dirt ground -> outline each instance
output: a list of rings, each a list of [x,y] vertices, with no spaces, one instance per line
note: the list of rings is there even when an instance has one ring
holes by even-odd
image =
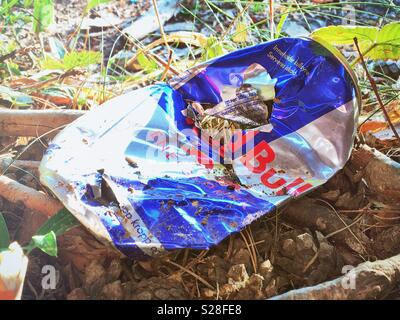
[[[53,258],[35,249],[31,256],[22,299],[266,299],[296,288],[315,285],[342,276],[344,266],[356,266],[361,262],[388,258],[400,253],[399,201],[383,201],[385,205],[379,208],[377,203],[382,203],[381,197],[367,187],[365,181],[373,178],[360,168],[357,154],[353,154],[348,164],[323,186],[303,198],[291,202],[286,206],[261,218],[240,233],[232,235],[211,250],[203,251],[185,249],[170,253],[166,256],[143,262],[131,260],[96,240],[83,226],[69,231],[58,239],[59,257]],[[39,214],[26,209],[23,204],[11,203],[0,197],[0,209],[6,219],[12,238],[25,244],[45,219]],[[85,4],[81,1],[56,0],[56,26],[53,32],[64,37],[72,34],[80,21]],[[133,19],[149,8],[151,1],[136,1],[134,6],[127,1],[118,1],[119,5],[110,6],[109,10],[125,21]],[[34,171],[9,170],[7,176],[37,190],[43,190]],[[57,287],[53,290],[42,289],[42,268],[46,265],[54,265],[58,273]],[[0,142],[0,152],[22,151],[29,141],[23,138],[1,137]],[[35,143],[20,156],[20,160],[40,160],[50,139],[43,139]],[[385,297],[400,299],[400,282]],[[182,22],[187,16],[179,15],[172,19],[172,23]],[[94,36],[90,45],[95,48],[101,45]],[[116,50],[126,48],[126,44],[122,42]],[[35,41],[27,37],[25,41],[35,45]],[[109,30],[109,39],[113,40],[113,31]],[[314,221],[306,220],[310,217],[316,217]],[[398,160],[394,154],[393,159]]]

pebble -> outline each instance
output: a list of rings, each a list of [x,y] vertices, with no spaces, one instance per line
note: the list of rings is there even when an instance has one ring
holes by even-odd
[[[237,264],[239,265],[234,265],[229,269],[228,273],[228,277],[234,281],[237,282],[244,282],[248,280],[249,278],[246,268],[247,267],[243,264]]]

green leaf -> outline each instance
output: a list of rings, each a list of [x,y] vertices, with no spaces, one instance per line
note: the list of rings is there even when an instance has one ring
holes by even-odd
[[[42,61],[41,66],[43,69],[56,70],[64,70],[65,68],[64,64],[62,60],[58,60],[48,55],[46,55],[44,60]]]
[[[50,233],[54,233],[54,237],[61,235],[67,231],[71,229],[80,225],[79,221],[66,209],[64,208],[59,211],[53,216],[44,223],[36,232],[36,236],[32,237],[32,240],[26,249],[28,254],[35,248],[38,247],[45,252],[51,255],[51,254],[47,252],[37,245],[39,240],[35,240],[37,236],[45,236]],[[54,247],[51,251],[49,252],[54,252]],[[57,246],[55,249],[57,255]]]
[[[14,7],[17,4],[18,0],[11,0],[9,3],[8,1],[4,4],[1,5],[5,8],[6,12],[8,12],[9,14],[10,9]]]
[[[24,0],[23,4],[24,6],[24,8],[28,8],[32,6],[33,2],[33,0]]]
[[[58,236],[73,228],[81,225],[79,221],[65,208],[63,208],[50,218],[37,230],[36,235],[42,235],[46,234],[51,231],[52,231]]]
[[[54,20],[54,5],[53,0],[34,0],[34,10],[33,15],[34,19],[33,24],[33,28],[35,33],[38,33],[45,30],[48,26],[52,24]]]
[[[379,30],[375,27],[349,26],[328,26],[315,30],[311,35],[313,38],[316,37],[335,45],[350,44],[354,44],[354,37],[358,37],[357,38],[360,44],[364,43],[369,44],[373,44],[377,36]]]
[[[400,59],[400,22],[395,22],[386,25],[380,30],[375,27],[347,26],[332,26],[321,28],[313,32],[311,36],[316,39],[321,39],[335,45],[350,44],[354,44],[354,38],[357,37],[361,51],[366,58],[370,58],[375,60]]]
[[[396,22],[397,23],[386,24],[379,32],[377,38],[376,44],[373,49],[369,51],[366,55],[368,57],[375,60],[381,59],[384,60],[391,59],[395,60],[400,59],[400,23]]]
[[[70,70],[77,67],[86,67],[90,65],[99,63],[101,61],[102,57],[102,56],[100,52],[90,51],[83,50],[85,51],[76,51],[70,52],[66,54],[65,55],[63,59],[64,66],[66,70]]]
[[[275,37],[275,38],[279,38],[280,35],[284,24],[287,19],[289,13],[292,7],[292,4],[290,4],[290,6],[285,9],[283,14],[281,16],[276,28]]]
[[[158,66],[156,62],[147,58],[147,56],[142,52],[140,52],[137,57],[137,60],[141,68],[147,73],[149,73],[158,69]]]
[[[88,11],[92,9],[101,4],[104,4],[109,2],[112,0],[88,0],[88,5],[87,3],[86,11]]]
[[[51,230],[50,232],[44,235],[37,235],[32,237],[32,244],[33,248],[38,248],[47,254],[51,256],[57,256],[57,242],[55,233]]]
[[[222,42],[217,39],[217,38],[213,36],[209,36],[207,40],[207,44],[204,49],[203,58],[204,61],[215,58],[224,54],[227,53]]]
[[[62,70],[67,71],[76,68],[80,67],[80,68],[89,66],[90,65],[100,63],[102,56],[100,52],[88,51],[84,50],[82,51],[75,51],[67,53],[64,55],[63,59],[59,60],[55,59],[48,55],[47,55],[42,63],[42,68],[46,69],[57,70]]]
[[[8,248],[8,247],[10,243],[10,238],[8,228],[6,222],[2,213],[0,211],[0,250],[3,249]]]

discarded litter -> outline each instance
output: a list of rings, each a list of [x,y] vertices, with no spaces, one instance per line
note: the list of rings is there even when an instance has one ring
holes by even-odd
[[[111,243],[126,255],[138,259],[161,254],[168,250],[180,248],[206,249],[291,199],[303,194],[324,183],[340,169],[349,158],[354,136],[359,100],[357,85],[353,73],[341,56],[314,40],[303,38],[283,38],[233,52],[193,68],[166,84],[156,84],[122,95],[89,112],[68,126],[55,138],[45,154],[40,167],[41,180],[83,224],[99,238]]]
[[[24,254],[23,250],[17,242],[10,243],[9,249],[0,252],[0,300],[20,300],[28,264],[28,258]]]

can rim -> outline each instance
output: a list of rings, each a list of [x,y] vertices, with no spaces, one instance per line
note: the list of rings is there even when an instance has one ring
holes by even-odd
[[[362,105],[361,93],[360,88],[358,84],[358,78],[347,60],[340,51],[333,46],[331,44],[324,40],[319,37],[314,36],[310,35],[312,36],[307,39],[310,39],[318,43],[328,50],[331,53],[339,60],[349,74],[353,82],[356,92],[356,97],[359,110],[358,110],[360,113]]]

